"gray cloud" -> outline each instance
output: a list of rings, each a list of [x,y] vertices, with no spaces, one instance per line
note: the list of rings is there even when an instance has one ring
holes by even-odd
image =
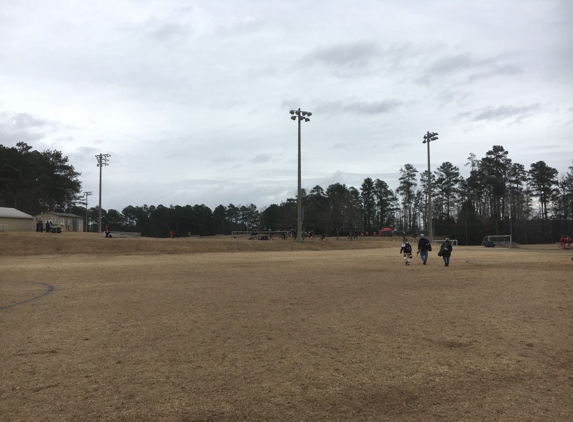
[[[304,128],[303,184],[306,188],[338,182],[359,187],[363,177],[386,173],[391,187],[396,187],[398,170],[405,162],[424,163],[427,155],[420,138],[429,129],[441,133],[434,158],[463,168],[469,145],[481,157],[494,141],[505,146],[515,161],[526,163],[535,152],[524,147],[546,143],[570,150],[572,119],[572,2],[567,0],[530,0],[525,8],[520,0],[485,0],[460,4],[443,1],[368,0],[359,7],[348,0],[303,5],[290,1],[263,2],[259,0],[194,2],[192,10],[184,0],[122,2],[120,7],[109,7],[109,2],[34,1],[13,3],[0,17],[0,50],[2,94],[0,109],[22,112],[0,114],[0,142],[13,145],[22,139],[37,148],[56,148],[70,157],[88,190],[98,191],[98,173],[94,155],[102,151],[113,154],[104,177],[104,208],[147,203],[256,203],[258,207],[296,194],[296,124],[289,120],[288,110],[301,107],[315,114]],[[564,169],[571,165],[557,149],[547,149],[537,158]]]
[[[470,82],[482,79],[488,79],[497,76],[507,76],[522,74],[523,70],[519,66],[513,65],[501,65],[495,66],[492,69],[471,74],[468,78]]]
[[[487,79],[498,76],[514,75],[523,73],[522,68],[514,64],[504,62],[502,59],[495,57],[477,58],[467,53],[460,53],[447,55],[436,60],[427,68],[422,76],[416,80],[420,83],[431,83],[438,79],[453,77],[459,77],[469,82],[483,79]]]
[[[368,101],[355,101],[347,102],[340,100],[318,103],[316,107],[317,112],[324,114],[329,113],[352,112],[357,114],[370,115],[389,113],[395,110],[404,104],[402,101],[391,99],[386,100],[366,102]]]
[[[532,146],[526,147],[523,149],[532,150],[542,150],[540,151],[549,150],[557,150],[562,148],[562,146],[560,145],[541,145],[537,146]]]
[[[487,107],[474,111],[457,114],[459,119],[468,119],[472,121],[497,121],[510,119],[514,122],[520,122],[526,118],[536,114],[542,111],[542,107],[540,103],[522,106],[515,106],[507,105],[495,107]]]
[[[271,155],[265,154],[259,154],[254,157],[254,158],[250,160],[250,162],[255,163],[265,163],[271,161],[272,157]]]
[[[183,36],[187,34],[188,30],[185,26],[178,23],[163,23],[149,30],[149,34],[155,38],[161,41],[169,40]]]
[[[302,60],[304,64],[310,64],[319,63],[334,68],[347,67],[356,68],[366,66],[370,63],[372,59],[380,55],[380,49],[376,43],[361,41],[348,44],[341,44],[318,48],[304,56]]]
[[[267,28],[267,24],[264,20],[255,18],[251,16],[250,17],[231,24],[222,25],[217,28],[217,36],[227,38],[236,37],[255,36],[265,29]]]
[[[486,66],[488,67],[496,63],[492,58],[486,59],[475,59],[466,53],[464,54],[459,54],[447,56],[436,60],[428,69],[429,73],[436,75],[447,75],[456,72],[473,68]]]
[[[0,143],[6,145],[12,146],[19,142],[24,142],[28,143],[38,141],[54,130],[56,125],[52,122],[43,119],[37,116],[27,113],[2,112],[0,115]]]
[[[143,33],[159,42],[180,41],[184,38],[192,34],[194,29],[193,14],[193,7],[180,7],[173,10],[165,16],[155,16],[151,17],[144,22],[129,29],[136,32]]]

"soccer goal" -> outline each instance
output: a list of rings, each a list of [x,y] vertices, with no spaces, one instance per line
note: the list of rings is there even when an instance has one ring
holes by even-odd
[[[510,248],[518,248],[519,244],[512,241],[512,235],[491,235],[489,236],[485,236],[482,242],[482,246],[489,247],[494,247],[496,246]]]
[[[432,243],[434,244],[438,244],[440,245],[444,243],[446,241],[444,240],[433,240]],[[457,246],[458,244],[458,240],[454,239],[452,240],[450,240],[450,242],[453,246]]]

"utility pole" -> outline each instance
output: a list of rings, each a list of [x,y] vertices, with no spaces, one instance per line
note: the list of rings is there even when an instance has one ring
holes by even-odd
[[[422,138],[424,139],[423,143],[427,145],[427,150],[428,172],[428,187],[427,202],[428,208],[427,212],[428,216],[428,239],[431,243],[433,241],[432,218],[431,192],[431,179],[430,156],[430,142],[438,139],[438,133],[430,132],[428,131],[426,135]]]
[[[104,154],[100,153],[99,155],[96,155],[97,162],[97,166],[98,166],[100,170],[99,187],[99,206],[98,229],[98,233],[102,233],[102,175],[102,166],[109,166],[108,160],[111,155],[109,154]]]
[[[290,110],[291,118],[293,120],[298,120],[298,182],[297,205],[297,242],[302,242],[302,200],[301,177],[301,120],[306,122],[310,121],[309,117],[313,114],[310,112],[302,111],[299,107],[298,110]]]
[[[90,191],[88,192],[84,192],[85,196],[86,215],[85,226],[85,232],[88,232],[88,196],[92,195],[92,192]]]

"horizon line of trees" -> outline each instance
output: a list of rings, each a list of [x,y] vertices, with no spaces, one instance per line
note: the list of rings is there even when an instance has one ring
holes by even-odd
[[[435,235],[456,238],[462,244],[479,244],[485,235],[512,234],[517,243],[551,242],[572,231],[573,199],[573,165],[564,176],[543,161],[532,163],[528,169],[510,159],[508,151],[495,144],[480,160],[471,152],[466,164],[471,172],[467,178],[461,176],[460,169],[449,162],[444,162],[431,173],[417,170],[411,163],[401,167],[397,188],[392,190],[385,181],[366,177],[359,189],[339,183],[330,184],[326,189],[318,185],[302,192],[304,230],[338,236],[356,232],[371,233],[387,226],[404,235],[427,231],[427,197],[429,179],[431,183],[433,226]],[[108,224],[111,230],[138,231],[144,236],[166,237],[172,229],[177,236],[227,234],[240,230],[289,230],[296,227],[296,198],[287,198],[279,204],[272,204],[260,210],[254,204],[218,206],[212,210],[205,205],[135,206],[130,205],[121,210],[102,210],[102,224]],[[43,211],[67,211],[86,216],[85,204],[79,196],[81,191],[79,175],[59,151],[36,152],[24,142],[13,148],[0,147],[0,203],[33,214]],[[88,209],[88,226],[96,230],[98,225],[98,207]]]

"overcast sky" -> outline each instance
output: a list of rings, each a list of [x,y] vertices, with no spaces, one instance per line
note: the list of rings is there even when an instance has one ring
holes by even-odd
[[[449,160],[467,176],[468,168],[464,166],[471,152],[481,158],[494,145],[503,145],[512,160],[528,167],[541,159],[564,175],[573,160],[573,0],[453,0],[321,1],[275,0],[125,1],[3,0],[0,9],[0,144],[10,147],[23,140],[38,150],[57,149],[66,154],[81,176],[83,191],[93,191],[89,206],[97,204],[99,177],[95,154],[110,153],[109,166],[103,168],[103,208],[121,210],[128,205],[244,205],[252,203],[261,208],[297,195],[297,126],[288,111],[299,107],[313,113],[310,123],[302,123],[302,186],[308,189],[338,182],[359,188],[365,177],[380,178],[395,189],[400,168],[409,162],[422,172],[427,168],[426,146],[421,143],[427,130],[439,133],[439,140],[431,144],[432,169]]]

